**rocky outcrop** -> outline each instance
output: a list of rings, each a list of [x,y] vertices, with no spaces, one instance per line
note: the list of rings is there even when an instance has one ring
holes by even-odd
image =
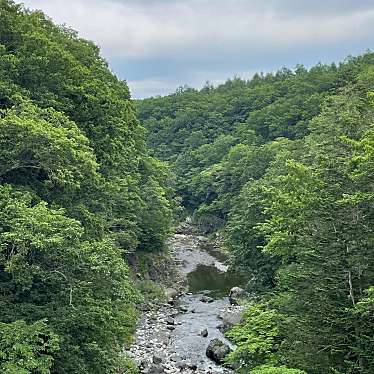
[[[176,298],[176,296],[177,298],[179,293],[176,289],[172,288],[166,288],[164,291],[165,296],[167,300],[171,300]]]
[[[198,233],[198,231],[196,227],[191,224],[191,223],[186,221],[186,222],[181,223],[176,229],[176,234],[197,235]]]
[[[243,308],[237,307],[230,307],[232,308],[228,309],[222,313],[218,316],[222,321],[222,323],[218,326],[219,330],[223,332],[223,333],[227,332],[230,328],[242,322],[243,318]]]
[[[164,362],[166,356],[163,354],[155,353],[152,358],[152,362],[157,365],[160,364]]]
[[[230,290],[229,297],[229,301],[231,305],[239,305],[240,301],[245,295],[245,290],[239,287],[234,287]]]
[[[223,363],[224,358],[228,355],[231,351],[230,347],[225,343],[218,339],[215,339],[211,340],[206,350],[206,356],[211,359],[215,362],[219,364]]]

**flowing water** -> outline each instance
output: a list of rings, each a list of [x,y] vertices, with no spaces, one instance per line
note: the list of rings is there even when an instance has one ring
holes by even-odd
[[[187,276],[188,294],[181,297],[180,303],[189,311],[176,317],[177,325],[172,337],[175,352],[183,352],[189,361],[197,363],[203,368],[208,369],[212,366],[212,361],[206,357],[205,350],[211,339],[218,338],[231,346],[231,344],[217,327],[222,323],[220,316],[226,311],[229,306],[228,294],[232,287],[241,285],[243,281],[241,277],[228,271],[228,267],[225,262],[226,258],[219,252],[214,250],[205,237],[182,234],[176,234],[170,243],[181,272]],[[204,295],[211,297],[214,301],[208,303],[200,301]],[[203,329],[208,329],[208,337],[202,337],[200,333]],[[214,364],[215,370],[224,371]]]
[[[174,373],[178,372],[175,361],[181,360],[197,366],[195,373],[230,373],[231,370],[218,366],[206,356],[206,349],[211,339],[218,338],[234,348],[217,327],[223,322],[219,316],[230,311],[235,311],[235,307],[230,306],[228,296],[230,289],[235,286],[240,286],[243,282],[242,278],[228,271],[228,267],[222,254],[214,250],[205,237],[187,234],[176,234],[170,240],[169,245],[179,271],[187,281],[187,292],[178,299],[178,307],[165,307],[166,309],[159,311],[156,316],[149,314],[143,316],[143,320],[137,334],[137,346],[135,350],[136,355],[146,357],[149,353],[153,353],[155,345],[159,353],[165,354],[164,368],[166,373]],[[171,330],[165,329],[166,320],[172,315],[175,322]],[[208,332],[208,337],[203,337],[201,333],[205,328]],[[208,302],[201,301],[203,296],[210,298]],[[188,367],[182,372],[189,372]],[[142,349],[145,344],[148,349]]]

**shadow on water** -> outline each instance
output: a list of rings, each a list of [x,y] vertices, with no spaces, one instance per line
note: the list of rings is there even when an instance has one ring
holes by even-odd
[[[198,293],[202,292],[207,293],[214,298],[221,298],[227,296],[231,288],[235,286],[242,286],[244,283],[244,278],[238,274],[227,271],[227,272],[219,270],[215,265],[198,265],[196,269],[187,275],[188,280],[189,292],[194,293]]]

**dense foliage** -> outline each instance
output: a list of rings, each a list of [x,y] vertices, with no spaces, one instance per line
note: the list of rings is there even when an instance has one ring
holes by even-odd
[[[367,53],[337,65],[318,65],[308,70],[300,66],[293,70],[283,69],[274,74],[257,75],[250,81],[235,79],[215,88],[208,85],[200,91],[184,88],[169,96],[152,98],[138,102],[139,115],[149,131],[149,143],[158,157],[170,163],[177,175],[179,192],[187,209],[193,210],[196,219],[207,232],[222,229],[233,265],[247,273],[249,279],[247,288],[253,299],[245,314],[243,323],[228,333],[239,348],[229,357],[246,373],[296,373],[307,372],[311,374],[368,374],[374,372],[374,312],[373,295],[374,273],[373,229],[374,225],[374,163],[374,54]]]
[[[40,12],[30,12],[9,0],[0,0],[0,303],[0,367],[2,373],[118,373],[127,366],[126,358],[122,356],[123,347],[128,343],[136,320],[135,304],[139,298],[131,283],[125,258],[130,252],[159,250],[169,230],[173,207],[170,173],[164,164],[152,158],[147,152],[144,139],[144,130],[137,120],[127,85],[111,73],[95,45],[79,38],[74,31],[55,25]]]
[[[0,0],[0,366],[2,373],[116,373],[130,371],[130,364],[122,352],[129,342],[136,318],[135,306],[139,297],[132,284],[125,258],[130,254],[161,249],[170,227],[175,201],[173,197],[173,178],[166,163],[174,169],[178,192],[186,208],[207,233],[222,229],[233,266],[248,274],[247,290],[252,297],[241,324],[227,333],[239,348],[228,358],[240,371],[256,374],[370,374],[374,372],[374,205],[374,54],[368,53],[336,65],[318,65],[310,69],[298,65],[294,70],[282,69],[275,74],[256,75],[250,80],[233,79],[215,88],[208,84],[201,90],[182,88],[172,95],[137,101],[138,118],[126,84],[113,76],[95,44],[79,38],[74,31],[54,24],[40,12],[30,12],[9,0]],[[146,136],[153,153],[147,151]]]

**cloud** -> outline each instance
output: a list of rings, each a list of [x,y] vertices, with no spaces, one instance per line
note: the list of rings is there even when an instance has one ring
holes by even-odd
[[[256,69],[270,70],[289,62],[293,65],[303,61],[302,57],[314,52],[316,60],[333,58],[332,50],[339,51],[334,55],[338,57],[345,54],[349,45],[348,53],[372,47],[372,36],[374,32],[374,2],[370,0],[326,0],[322,1],[292,0],[23,0],[27,7],[43,9],[56,23],[64,23],[79,31],[80,36],[92,40],[100,46],[104,55],[118,74],[128,79],[134,87],[133,91],[146,93],[146,85],[152,93],[157,91],[157,84],[163,87],[160,91],[186,83],[195,85],[208,79],[218,81],[242,71],[252,71]]]
[[[132,96],[136,98],[140,98],[152,96],[165,95],[169,93],[174,92],[177,87],[176,86],[174,81],[170,82],[166,81],[162,79],[159,80],[155,79],[139,79],[141,80],[128,81],[128,85],[129,85]]]
[[[81,35],[97,42],[108,56],[130,58],[165,56],[189,52],[214,52],[226,47],[264,47],[310,44],[318,42],[327,43],[361,37],[370,31],[374,31],[374,3],[369,7],[369,2],[363,1],[363,5],[354,7],[355,1],[323,1],[325,10],[331,10],[316,17],[314,13],[321,11],[321,2],[297,1],[249,1],[235,0],[221,1],[217,0],[163,1],[68,0],[30,0],[25,3],[33,8],[42,8],[55,20],[66,23],[79,30]]]

